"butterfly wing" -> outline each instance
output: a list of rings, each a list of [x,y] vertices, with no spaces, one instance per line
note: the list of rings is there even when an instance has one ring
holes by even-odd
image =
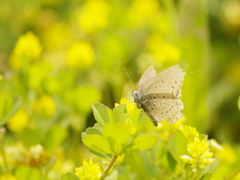
[[[185,72],[183,72],[179,65],[175,65],[161,72],[154,76],[151,74],[150,78],[148,78],[144,77],[144,84],[141,84],[141,87],[139,87],[139,91],[142,95],[146,95],[156,93],[162,93],[171,94],[179,98],[180,96],[181,98],[181,89],[184,78]],[[145,76],[145,74],[148,70],[144,73]],[[152,66],[153,72],[154,70]]]
[[[184,108],[182,101],[180,99],[162,98],[157,98],[155,99],[151,98],[147,98],[148,100],[147,99],[143,105],[142,103],[142,107],[144,111],[149,117],[152,121],[155,126],[159,125],[157,124],[164,120],[169,121],[167,122],[171,124],[173,123],[180,119],[182,116],[181,110]],[[162,95],[161,95],[159,96],[164,96]]]
[[[138,91],[139,91],[145,86],[147,82],[151,79],[157,74],[153,67],[154,66],[150,66],[144,73],[141,78],[138,84]]]

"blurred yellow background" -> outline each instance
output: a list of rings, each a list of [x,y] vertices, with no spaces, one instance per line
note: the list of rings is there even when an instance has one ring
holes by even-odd
[[[230,148],[231,153],[240,154],[239,144],[240,114],[238,106],[238,99],[240,95],[240,0],[220,0],[216,1],[198,0],[194,1],[180,0],[18,0],[1,0],[0,11],[0,113],[1,117],[5,117],[7,113],[17,102],[21,104],[8,121],[2,120],[2,126],[7,127],[4,142],[12,159],[11,168],[17,167],[23,160],[20,155],[24,151],[41,143],[49,156],[55,155],[58,159],[48,176],[54,179],[60,178],[61,173],[73,170],[75,165],[81,163],[83,159],[91,156],[81,142],[81,132],[95,123],[92,113],[91,105],[96,102],[101,102],[111,108],[123,98],[131,99],[131,91],[135,88],[123,70],[125,67],[133,81],[137,84],[139,78],[138,74],[143,73],[149,65],[153,65],[158,72],[175,64],[180,64],[186,74],[183,87],[183,94],[182,98],[185,108],[183,112],[186,124],[193,126],[201,133],[205,133],[228,147],[234,146],[235,151]],[[238,155],[232,155],[233,163],[239,162]],[[154,128],[146,119],[145,121],[153,132]]]

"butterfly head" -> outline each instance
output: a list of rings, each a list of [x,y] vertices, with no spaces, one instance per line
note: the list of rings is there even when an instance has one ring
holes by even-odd
[[[132,95],[134,99],[134,102],[137,104],[138,108],[141,108],[141,97],[139,92],[137,91],[132,91]]]

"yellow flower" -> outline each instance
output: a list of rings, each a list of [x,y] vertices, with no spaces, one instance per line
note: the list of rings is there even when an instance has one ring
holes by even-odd
[[[79,167],[77,167],[75,168],[76,174],[81,180],[100,180],[101,176],[102,176],[102,172],[98,163],[93,163],[91,158],[88,163],[84,158],[83,162],[83,166]]]
[[[21,109],[17,111],[9,120],[7,125],[10,130],[14,132],[21,132],[28,124],[29,120],[29,116],[27,112],[25,110]]]
[[[180,129],[181,131],[185,136],[185,137],[194,136],[198,136],[199,134],[196,129],[197,128],[193,127],[190,126],[185,125]]]
[[[66,63],[69,67],[82,70],[83,69],[87,69],[91,67],[94,61],[94,52],[92,46],[87,42],[81,41],[77,41],[79,42],[76,42],[69,47],[67,51]]]
[[[12,54],[10,58],[10,64],[11,68],[16,69],[20,69],[25,66],[30,62],[39,57],[42,51],[42,48],[39,42],[39,39],[31,32],[27,32],[26,34],[19,37],[18,41],[17,41]]]
[[[163,123],[159,123],[159,126],[157,128],[158,131],[157,132],[159,136],[159,138],[160,136],[162,140],[167,141],[172,135],[175,130],[180,128],[180,127],[183,123],[185,121],[184,117],[182,118],[173,124],[170,124],[166,121],[161,122]]]
[[[70,40],[71,36],[70,35],[70,27],[65,24],[63,24],[59,22],[54,22],[56,23],[51,24],[51,26],[45,31],[43,35],[43,39],[44,47],[51,50],[55,50],[65,46],[64,45]]]
[[[170,43],[166,41],[162,38],[157,35],[151,35],[147,40],[146,45],[150,52],[155,56],[156,60],[160,62],[160,63],[167,62],[175,63],[179,62],[180,58],[180,51],[177,47]]]
[[[237,0],[232,0],[228,1],[223,1],[222,6],[223,14],[225,19],[227,23],[228,24],[224,24],[225,26],[230,25],[230,29],[231,27],[232,29],[235,28],[239,28],[240,26],[240,2]],[[229,27],[225,27],[228,28],[229,28]]]
[[[51,96],[47,95],[43,95],[33,104],[33,108],[37,114],[39,114],[43,116],[48,117],[52,116],[55,111],[55,104],[54,100]]]
[[[126,98],[122,98],[120,101],[120,104],[126,104],[126,107],[127,113],[130,113],[136,110],[137,108],[136,103],[129,101],[131,100],[126,100]],[[119,105],[118,103],[115,103],[115,107]]]
[[[131,135],[135,134],[136,132],[136,127],[135,127],[130,119],[127,119],[124,123],[124,124],[128,129]]]
[[[1,176],[0,175],[0,180],[17,180],[16,177],[10,174],[5,174]]]
[[[134,0],[131,5],[130,9],[129,10],[129,15],[130,23],[136,26],[146,24],[144,23],[151,22],[151,21],[157,14],[159,10],[159,4],[157,0]]]
[[[209,149],[209,144],[210,143],[206,142],[206,139],[200,140],[198,136],[196,136],[193,141],[194,142],[190,142],[187,146],[187,150],[189,154],[189,156],[187,155],[181,155],[180,158],[184,161],[182,162],[191,164],[191,168],[194,169],[201,168],[199,169],[204,169],[205,167],[205,165],[211,164],[216,160],[212,158],[213,154]]]
[[[235,163],[237,160],[237,155],[235,151],[231,146],[227,145],[223,145],[223,149],[222,150],[218,152],[218,156],[221,162],[225,162],[231,164]]]
[[[40,144],[38,144],[36,145],[31,147],[30,150],[27,160],[28,160],[28,164],[33,167],[38,167],[46,163],[48,159],[48,157],[47,157],[43,148]]]
[[[107,25],[108,21],[108,16],[110,8],[107,2],[103,0],[89,0],[83,5],[83,9],[82,9],[77,21],[79,26],[85,33],[90,33],[88,34],[94,33],[102,29]]]

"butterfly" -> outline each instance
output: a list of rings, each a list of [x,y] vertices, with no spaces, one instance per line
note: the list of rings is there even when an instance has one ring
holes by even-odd
[[[137,90],[132,92],[132,95],[136,104],[139,109],[141,109],[146,113],[153,123],[156,126],[164,120],[171,124],[179,120],[182,116],[181,109],[182,111],[184,107],[182,102],[179,98],[181,97],[181,86],[182,88],[185,73],[180,67],[180,65],[175,65],[159,73],[154,70],[153,66],[150,66],[144,73],[139,81]]]

